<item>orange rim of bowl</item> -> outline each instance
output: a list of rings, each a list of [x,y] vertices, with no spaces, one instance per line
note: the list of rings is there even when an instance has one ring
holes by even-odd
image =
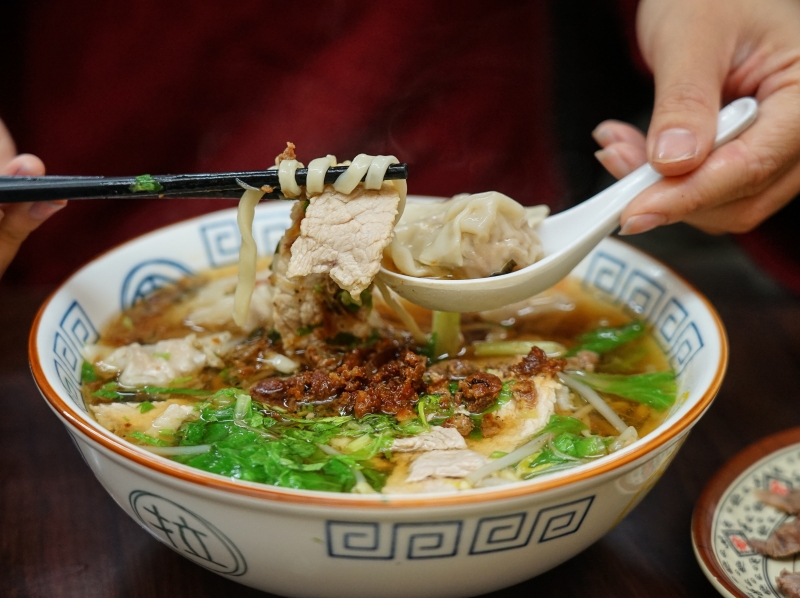
[[[41,366],[36,341],[42,316],[55,295],[67,284],[72,277],[60,285],[47,299],[37,313],[29,337],[28,357],[34,379],[44,397],[55,411],[81,433],[110,451],[139,465],[182,481],[220,491],[285,503],[301,503],[308,505],[348,508],[352,507],[376,509],[465,505],[521,497],[559,488],[605,474],[633,462],[675,438],[692,425],[707,409],[719,390],[727,367],[728,357],[728,342],[724,326],[718,313],[703,294],[662,262],[617,239],[621,243],[635,252],[660,265],[673,276],[687,286],[702,302],[714,321],[720,341],[720,357],[714,377],[705,393],[683,417],[657,436],[648,440],[635,450],[617,459],[612,458],[587,468],[579,468],[572,474],[557,478],[500,487],[489,492],[462,492],[444,495],[379,495],[372,499],[354,499],[351,494],[344,495],[293,491],[268,485],[257,486],[198,470],[180,468],[165,458],[147,455],[121,444],[121,439],[108,432],[104,433],[90,425],[66,403],[48,381]],[[93,260],[111,253],[112,249]]]

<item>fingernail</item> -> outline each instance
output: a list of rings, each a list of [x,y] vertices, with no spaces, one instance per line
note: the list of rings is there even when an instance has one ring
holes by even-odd
[[[654,161],[662,163],[668,163],[677,162],[693,158],[698,154],[699,149],[696,137],[691,131],[681,128],[674,128],[663,131],[658,137],[655,147],[655,154]]]
[[[600,145],[604,147],[615,141],[615,137],[611,132],[609,128],[600,126],[593,130],[592,135],[593,139]]]
[[[620,154],[616,149],[610,147],[605,149],[596,151],[594,154],[597,160],[616,178],[620,178],[629,174],[632,170],[630,166],[625,162]]]
[[[662,214],[643,214],[630,217],[622,227],[619,233],[621,235],[630,235],[643,233],[663,225],[667,223],[667,218]]]
[[[27,168],[24,163],[20,165],[12,176],[32,176],[35,174]]]
[[[602,149],[594,152],[594,155],[597,160],[602,163],[606,160],[612,157],[617,155],[616,151],[612,149]]]
[[[34,202],[29,210],[29,215],[36,220],[43,220],[47,218],[64,207],[67,204],[60,202]]]

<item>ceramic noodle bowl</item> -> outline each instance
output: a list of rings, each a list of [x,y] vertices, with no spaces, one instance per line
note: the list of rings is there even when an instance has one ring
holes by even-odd
[[[619,241],[605,239],[572,273],[588,288],[599,290],[602,299],[621,306],[651,323],[654,336],[677,375],[680,397],[658,429],[630,446],[590,464],[510,485],[448,494],[356,495],[294,490],[232,480],[178,464],[134,446],[99,426],[88,414],[80,393],[81,345],[97,341],[99,329],[117,313],[156,288],[188,274],[236,262],[239,242],[235,211],[230,209],[155,231],[97,258],[65,282],[41,309],[31,333],[29,352],[35,380],[44,398],[66,427],[89,466],[120,507],[158,540],[200,566],[251,587],[286,596],[340,597],[413,596],[473,596],[518,583],[556,566],[595,542],[637,505],[663,473],[694,424],[709,407],[721,383],[727,360],[727,340],[718,315],[703,297],[663,265]],[[253,233],[262,254],[272,251],[289,221],[289,203],[259,205]]]

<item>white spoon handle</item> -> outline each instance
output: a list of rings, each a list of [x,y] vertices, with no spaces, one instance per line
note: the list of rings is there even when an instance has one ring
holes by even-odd
[[[646,163],[590,199],[567,211],[563,212],[565,221],[568,213],[572,213],[571,218],[577,216],[577,212],[586,212],[587,217],[591,212],[591,223],[587,223],[588,227],[583,229],[581,236],[587,235],[587,229],[591,231],[590,235],[598,240],[609,234],[617,227],[621,213],[630,202],[643,191],[664,177]],[[723,108],[718,115],[717,133],[714,145],[714,149],[735,138],[753,123],[757,115],[757,102],[754,98],[746,97],[734,101]],[[557,226],[560,214],[551,217],[551,225]],[[561,232],[570,234],[566,230]]]

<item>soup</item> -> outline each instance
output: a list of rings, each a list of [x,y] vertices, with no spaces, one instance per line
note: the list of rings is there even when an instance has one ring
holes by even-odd
[[[658,425],[675,399],[675,381],[660,350],[641,323],[583,291],[573,280],[524,304],[481,314],[464,314],[458,332],[464,340],[457,355],[435,355],[435,343],[418,343],[376,293],[364,294],[360,307],[342,300],[343,294],[334,295],[337,312],[369,312],[363,336],[343,332],[330,321],[312,330],[297,330],[297,337],[311,341],[290,348],[266,317],[267,324],[245,332],[212,311],[232,295],[236,278],[220,270],[158,291],[111,321],[97,346],[87,348],[83,392],[96,421],[126,440],[187,465],[234,478],[294,488],[343,492],[440,492],[511,483],[602,458],[632,442]],[[257,311],[269,291],[266,269],[260,273],[252,306]],[[431,327],[431,313],[407,306],[421,328]],[[596,394],[614,418],[596,404]]]
[[[337,162],[333,156],[311,161],[306,190],[295,184],[297,162],[292,144],[276,160],[284,195],[299,198],[292,210],[292,221],[273,257],[258,270],[251,227],[253,210],[265,190],[248,188],[239,207],[242,241],[240,272],[214,271],[158,291],[120,315],[106,328],[98,344],[85,348],[83,393],[92,414],[106,429],[150,451],[206,471],[238,479],[300,489],[366,493],[443,492],[512,483],[596,460],[627,446],[658,425],[676,398],[675,377],[642,323],[587,295],[572,282],[520,304],[489,312],[463,315],[426,311],[398,301],[376,277],[384,252],[399,266],[434,268],[422,275],[488,276],[538,258],[538,242],[529,213],[508,197],[493,193],[459,198],[411,217],[398,237],[425,241],[410,248],[406,257],[389,247],[405,204],[405,183],[382,181],[392,157],[358,156],[332,186],[323,184],[326,169]]]

